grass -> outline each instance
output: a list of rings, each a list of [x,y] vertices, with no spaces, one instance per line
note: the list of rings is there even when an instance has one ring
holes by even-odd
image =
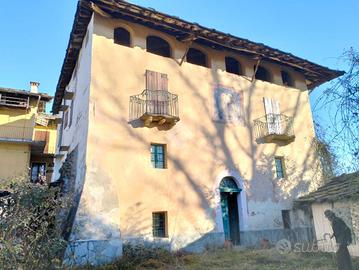
[[[208,251],[201,254],[177,253],[171,253],[167,251],[158,249],[160,250],[137,250],[134,252],[130,251],[124,252],[124,256],[118,261],[110,265],[98,267],[83,268],[94,270],[128,270],[132,269],[139,270],[159,269],[168,270],[182,269],[195,270],[210,270],[215,269],[242,270],[279,270],[283,269],[320,270],[336,270],[335,254],[319,253],[291,253],[284,255],[279,254],[276,250],[272,249],[262,250],[227,250],[223,249],[212,251]],[[353,269],[359,269],[359,258],[353,259]]]

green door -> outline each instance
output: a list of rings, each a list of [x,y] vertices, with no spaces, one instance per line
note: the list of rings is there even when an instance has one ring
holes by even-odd
[[[230,240],[229,222],[228,207],[228,193],[223,192],[223,194],[221,191],[221,205],[222,211],[223,227],[225,238],[225,240]]]
[[[237,197],[241,190],[237,186],[233,179],[229,177],[225,177],[222,181],[220,185],[221,207],[222,211],[223,227],[224,232],[225,240],[231,241],[234,245],[238,245],[239,243],[240,232],[239,227],[238,206]]]

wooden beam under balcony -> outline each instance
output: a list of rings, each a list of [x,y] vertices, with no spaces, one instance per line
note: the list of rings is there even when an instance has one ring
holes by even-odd
[[[263,137],[264,142],[269,143],[281,141],[284,142],[293,142],[295,139],[295,135],[279,134],[271,134]]]
[[[60,146],[60,150],[61,152],[65,152],[69,151],[70,147],[71,146]]]
[[[54,119],[54,123],[57,125],[62,123],[63,119],[59,117]]]
[[[54,157],[57,158],[62,158],[66,155],[62,154],[55,154]]]
[[[68,110],[69,108],[69,106],[67,105],[61,105],[60,107],[60,111],[64,111],[64,112]]]
[[[152,124],[154,123],[158,125],[162,125],[167,124],[171,125],[177,123],[180,119],[180,118],[176,116],[163,115],[144,113],[140,118],[140,120],[144,121],[145,126],[148,127]]]
[[[75,94],[74,92],[66,91],[64,95],[64,99],[67,100],[72,100],[74,98]]]

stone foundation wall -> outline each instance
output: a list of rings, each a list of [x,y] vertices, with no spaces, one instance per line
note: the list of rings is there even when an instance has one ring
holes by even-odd
[[[241,245],[248,247],[260,247],[261,242],[264,238],[269,241],[270,245],[274,245],[280,240],[284,239],[289,240],[292,244],[304,242],[312,242],[315,238],[313,230],[310,226],[305,228],[285,229],[258,230],[260,231],[244,231],[240,232],[240,241]]]
[[[66,250],[65,255],[64,265],[69,267],[73,266],[90,265],[99,265],[109,263],[122,255],[122,241],[119,237],[118,239],[104,240],[86,240],[70,241]]]
[[[148,239],[140,237],[124,238],[124,245],[128,244],[136,246],[142,246],[146,248],[156,248],[160,247],[171,251],[182,250],[189,252],[202,252],[208,249],[212,249],[222,247],[224,246],[225,240],[224,233],[211,232],[203,235],[200,237],[192,235],[182,235],[171,238],[157,239]],[[290,241],[293,245],[296,243],[305,243],[314,241],[315,238],[313,230],[310,226],[306,228],[284,229],[263,230],[253,231],[240,231],[240,246],[247,247],[254,247],[259,248],[263,239],[268,240],[270,245],[274,246],[279,241],[285,239]]]

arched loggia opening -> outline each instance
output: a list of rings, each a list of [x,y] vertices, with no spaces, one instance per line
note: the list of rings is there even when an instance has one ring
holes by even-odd
[[[169,43],[165,40],[159,37],[155,36],[148,36],[146,40],[147,52],[148,52],[165,57],[171,57],[171,48]]]
[[[220,193],[221,204],[223,224],[223,229],[226,241],[231,241],[233,245],[240,245],[240,230],[239,226],[240,224],[239,220],[238,203],[238,196],[241,191],[232,177],[224,177],[221,182],[219,187]]]

